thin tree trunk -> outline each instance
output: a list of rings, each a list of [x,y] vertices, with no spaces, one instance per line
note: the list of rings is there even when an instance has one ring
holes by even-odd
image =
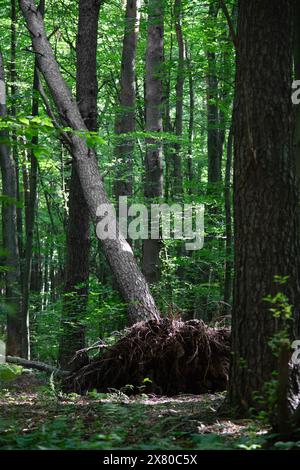
[[[11,0],[11,52],[10,75],[11,87],[10,85],[11,93],[11,106],[10,113],[12,117],[15,117],[17,113],[16,107],[17,85],[16,55],[17,38],[16,34],[17,14],[17,0]],[[12,151],[15,164],[16,177],[17,191],[17,198],[18,202],[21,202],[21,197],[19,185],[19,163],[17,141],[17,137],[15,132],[13,130],[12,135],[12,140],[13,142]],[[23,250],[23,226],[22,207],[20,203],[17,208],[17,222],[19,253],[21,259]]]
[[[214,192],[220,182],[222,178],[221,169],[221,158],[219,140],[219,116],[217,103],[218,93],[218,83],[216,67],[216,53],[212,51],[207,52],[208,67],[207,90],[207,123],[208,129],[207,133],[208,165],[208,191]],[[209,15],[212,20],[217,18],[219,7],[216,3],[211,2],[209,9]]]
[[[146,94],[145,98],[146,104],[146,131],[160,134],[163,130],[162,116],[163,96],[163,83],[162,79],[163,53],[164,25],[164,7],[161,0],[149,0],[148,7],[148,37],[146,61]],[[144,192],[146,200],[149,204],[160,199],[163,193],[162,143],[153,138],[147,138],[146,142],[147,146],[145,164],[145,185]],[[144,241],[143,246],[143,271],[147,280],[151,283],[158,281],[160,276],[160,257],[161,241],[149,239]]]
[[[189,84],[189,118],[188,141],[189,141],[188,148],[187,173],[189,184],[188,191],[191,196],[193,193],[193,153],[194,131],[194,125],[195,103],[194,80],[193,76],[191,52],[186,45],[187,65]]]
[[[63,370],[47,364],[41,362],[24,359],[20,357],[18,357],[7,355],[6,358],[7,363],[14,364],[24,367],[28,369],[33,369],[41,371],[50,374],[48,375],[53,374],[57,377],[63,378],[64,377],[68,376],[69,372],[68,370]]]
[[[238,19],[236,93],[234,119],[234,155],[235,263],[234,297],[232,319],[232,354],[229,389],[229,405],[242,414],[248,414],[251,406],[255,406],[254,393],[262,394],[265,382],[272,379],[272,373],[278,369],[277,361],[269,345],[269,340],[277,333],[288,328],[283,318],[275,318],[270,311],[270,304],[263,300],[267,295],[275,296],[282,291],[294,309],[295,320],[299,314],[299,246],[297,230],[297,210],[298,200],[295,180],[293,150],[293,128],[291,90],[292,64],[292,0],[278,0],[271,7],[268,1],[254,0],[247,2],[240,0]],[[289,276],[284,286],[273,281],[275,276]]]
[[[65,121],[73,130],[78,131],[86,130],[86,126],[75,102],[61,74],[45,32],[43,20],[37,10],[33,0],[19,0],[21,8],[31,35],[33,47],[37,56],[39,67],[43,74],[59,112]],[[153,298],[144,277],[138,267],[131,248],[121,233],[118,238],[102,240],[103,250],[117,281],[118,286],[123,297],[128,304],[130,318],[132,322],[158,317],[158,312]],[[97,215],[99,207],[109,203],[99,171],[96,156],[94,150],[88,147],[84,139],[78,135],[69,133],[69,143],[71,147],[76,169],[90,213],[95,223],[102,219]]]
[[[228,137],[227,146],[227,158],[226,162],[225,183],[224,193],[225,199],[225,217],[226,231],[225,254],[226,258],[225,265],[224,294],[224,300],[225,308],[228,312],[232,309],[230,307],[232,292],[232,269],[233,265],[232,256],[232,222],[231,207],[232,203],[231,190],[231,179],[232,157],[233,136],[232,129],[230,129]]]
[[[116,135],[122,135],[115,148],[115,156],[117,160],[117,171],[114,186],[114,192],[118,202],[119,196],[132,196],[133,186],[133,165],[134,137],[124,137],[124,134],[133,133],[136,127],[135,109],[136,105],[136,78],[135,73],[136,53],[137,39],[139,27],[140,11],[139,13],[140,4],[140,0],[127,0],[126,7],[122,57],[120,80],[120,91],[118,97],[118,109],[115,119],[115,131]]]
[[[167,69],[165,66],[165,73],[163,78],[164,92],[164,103],[163,124],[163,128],[166,133],[172,133],[171,110],[170,102],[171,84],[171,72],[173,57],[173,14],[174,12],[171,4],[170,13],[170,28],[171,32],[170,37],[170,47],[168,56],[168,60]],[[168,201],[171,195],[172,184],[171,180],[172,174],[172,164],[171,160],[172,158],[172,154],[169,142],[164,142],[163,150],[165,161],[164,191],[165,200]],[[165,50],[164,55],[165,57]]]
[[[183,126],[183,110],[184,88],[184,80],[185,78],[184,74],[185,50],[182,28],[182,0],[175,0],[174,11],[175,25],[178,49],[178,62],[176,84],[176,110],[175,129],[175,133],[177,140],[174,146],[173,165],[173,188],[172,190],[173,198],[180,198],[183,193],[183,179],[182,168],[181,145],[180,139],[182,138]]]
[[[22,355],[22,350],[24,327],[24,322],[22,317],[21,302],[21,286],[20,265],[18,241],[16,204],[17,196],[17,188],[15,163],[9,148],[4,142],[0,142],[0,163],[2,175],[2,186],[3,196],[8,200],[4,200],[2,209],[3,243],[5,251],[6,279],[7,321],[7,353],[20,356]],[[0,73],[1,89],[0,112],[0,117],[6,117],[7,113],[5,94],[5,79],[3,59],[0,50]],[[8,131],[0,131],[0,139],[8,139]]]
[[[26,222],[26,238],[24,254],[24,264],[22,284],[22,314],[23,318],[26,318],[26,331],[22,333],[23,340],[22,353],[22,357],[30,359],[30,331],[29,304],[30,286],[32,265],[33,245],[37,193],[37,179],[38,163],[34,153],[34,148],[38,143],[38,137],[34,136],[31,141],[31,144],[33,148],[30,153],[30,168],[28,204],[26,206],[27,211]],[[38,116],[39,112],[38,86],[39,82],[37,60],[35,58],[32,103],[32,116]],[[45,1],[41,0],[39,6],[39,10],[42,16],[44,15]]]

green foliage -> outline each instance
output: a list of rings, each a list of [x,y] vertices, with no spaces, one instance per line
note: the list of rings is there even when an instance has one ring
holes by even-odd
[[[52,421],[47,423],[40,429],[28,434],[16,435],[14,427],[12,424],[3,437],[0,437],[0,445],[3,450],[13,449],[18,450],[74,450],[78,449],[85,450],[91,450],[96,449],[101,450],[110,449],[118,444],[122,441],[121,437],[117,434],[113,433],[107,434],[97,434],[90,436],[88,440],[84,440],[84,425],[82,421],[78,420],[74,422],[70,420],[67,416],[59,416]],[[6,424],[5,421],[2,426]]]
[[[23,370],[23,367],[14,364],[10,364],[4,363],[6,364],[0,364],[0,386],[15,379],[22,374]]]
[[[192,150],[193,182],[184,177],[184,202],[205,203],[207,210],[205,223],[207,240],[203,249],[191,254],[184,251],[183,244],[175,240],[165,241],[161,255],[162,267],[161,281],[152,288],[161,313],[178,312],[208,321],[217,319],[224,314],[223,289],[225,254],[224,234],[225,226],[223,189],[221,185],[214,195],[207,193],[207,129],[206,77],[208,68],[207,51],[215,53],[219,92],[212,99],[225,117],[225,132],[229,128],[232,104],[234,69],[234,51],[229,36],[226,21],[221,11],[215,21],[208,15],[208,4],[183,0],[183,30],[190,54],[190,63],[195,95],[195,129]],[[38,162],[38,193],[37,222],[34,233],[33,266],[42,284],[32,288],[30,302],[30,316],[32,320],[32,346],[34,355],[45,362],[55,362],[57,357],[64,276],[64,262],[66,255],[66,226],[68,214],[68,186],[70,179],[70,156],[59,140],[61,132],[71,133],[71,129],[62,124],[56,130],[40,99],[39,116],[31,116],[34,55],[28,52],[30,41],[23,19],[19,14],[17,23],[18,51],[16,58],[17,88],[14,97],[8,92],[8,111],[14,104],[17,116],[9,115],[0,121],[0,130],[7,131],[6,144],[18,152],[19,164],[24,172],[30,173],[30,155],[32,151]],[[101,9],[97,55],[97,76],[99,84],[98,109],[99,132],[76,131],[77,135],[82,136],[89,146],[97,149],[100,170],[103,175],[107,192],[113,199],[113,186],[118,163],[114,156],[114,145],[125,136],[116,136],[114,131],[124,28],[124,6],[121,0],[104,3]],[[87,344],[92,344],[98,337],[109,338],[114,331],[123,329],[126,324],[126,310],[103,258],[93,232],[91,232],[90,285],[87,313],[81,321],[86,329]],[[136,144],[134,154],[134,201],[144,202],[143,190],[145,142],[148,137],[161,140],[166,148],[172,149],[180,139],[183,169],[186,171],[189,142],[189,95],[188,76],[186,75],[184,93],[184,128],[182,137],[176,136],[172,129],[160,134],[145,132],[143,109],[145,104],[143,94],[147,29],[147,4],[141,8],[140,34],[137,49],[137,129],[130,136]],[[77,4],[68,0],[64,3],[60,0],[48,4],[45,19],[47,31],[52,32],[50,40],[63,75],[73,93],[76,89],[76,62]],[[164,79],[170,78],[170,116],[173,126],[176,113],[176,86],[178,58],[171,4],[170,0],[166,1]],[[6,67],[9,91],[11,86],[9,73],[10,55],[10,7],[4,1],[0,16],[0,28],[3,40],[2,50]],[[137,242],[133,247],[137,258],[141,258],[141,243]],[[25,178],[20,178],[20,195],[26,194]],[[56,111],[47,86],[43,83],[51,108]],[[18,201],[18,206],[25,211],[24,201]],[[0,327],[5,325],[5,317],[0,317]],[[56,30],[56,18],[60,19],[59,30]],[[38,137],[38,144],[31,141]],[[0,266],[1,271],[5,272],[5,266]],[[10,306],[4,305],[6,311]]]
[[[227,450],[232,449],[232,445],[231,445],[223,439],[220,435],[212,433],[211,433],[207,435],[193,435],[192,437],[195,442],[196,446],[195,448],[198,450]]]
[[[0,423],[0,446],[2,450],[16,449],[41,450],[55,450],[59,449],[72,450],[102,450],[125,449],[162,450],[204,450],[241,449],[250,450],[260,448],[265,440],[258,423],[252,421],[233,423],[227,420],[224,421],[212,414],[211,409],[214,405],[215,397],[209,396],[192,401],[165,399],[160,402],[154,397],[121,400],[117,393],[103,394],[92,392],[83,398],[75,394],[56,396],[46,386],[38,389],[35,395],[24,393],[0,392],[0,407],[9,404],[11,412],[8,418],[2,419]],[[201,432],[207,427],[207,432],[196,433],[201,420]]]
[[[182,203],[204,203],[206,207],[205,233],[206,241],[203,250],[191,253],[185,251],[183,242],[175,240],[164,240],[161,253],[162,273],[160,281],[151,288],[162,314],[182,314],[187,318],[201,318],[208,322],[218,321],[224,313],[223,294],[225,256],[225,222],[223,184],[217,184],[208,192],[207,97],[208,52],[215,53],[215,70],[219,87],[210,99],[224,117],[222,125],[226,139],[231,119],[235,65],[233,47],[229,38],[226,21],[221,11],[215,21],[209,16],[208,3],[183,0],[183,33],[189,52],[190,77],[185,69],[183,133],[179,138],[174,132],[176,113],[176,90],[178,51],[172,14],[173,2],[166,0],[165,37],[165,58],[162,79],[169,80],[170,94],[169,99],[171,128],[159,134],[145,131],[144,98],[145,56],[147,44],[147,2],[142,3],[140,33],[137,47],[136,82],[137,94],[136,131],[129,136],[136,144],[133,156],[134,202],[144,202],[144,159],[147,139],[159,140],[165,148],[164,171],[167,176],[167,154],[175,151],[177,142],[181,145],[182,170],[184,175]],[[37,187],[36,223],[34,228],[32,273],[30,299],[31,343],[32,357],[48,363],[56,364],[61,330],[61,317],[64,299],[76,313],[79,286],[67,295],[64,291],[69,189],[71,173],[71,156],[61,143],[61,133],[74,133],[58,115],[47,85],[41,78],[50,106],[59,124],[57,128],[47,114],[45,106],[40,98],[39,116],[32,116],[32,98],[39,95],[32,91],[34,64],[34,56],[31,52],[30,38],[21,14],[16,21],[17,45],[16,65],[17,83],[11,83],[11,27],[9,2],[2,2],[0,16],[1,48],[6,69],[8,117],[0,119],[1,143],[7,145],[14,154],[19,166],[19,201],[1,195],[1,206],[15,204],[23,215],[23,245],[25,241],[25,220],[32,155],[36,158],[38,166]],[[106,421],[87,435],[85,419],[73,421],[64,415],[45,422],[20,432],[13,423],[4,425],[5,432],[0,435],[0,446],[4,448],[29,449],[53,449],[129,447],[133,444],[127,436],[139,435],[134,444],[138,448],[171,448],[194,446],[222,447],[221,439],[196,441],[183,431],[176,431],[180,423],[167,418],[160,418],[144,426],[144,408],[138,406],[127,411],[122,401],[128,403],[131,384],[126,389],[103,395],[93,391],[88,398],[96,400],[116,400],[117,404],[108,404],[99,409]],[[118,0],[111,2],[102,2],[97,51],[99,92],[97,105],[99,133],[77,130],[75,134],[84,139],[87,145],[97,151],[99,168],[109,197],[114,199],[113,189],[118,162],[114,154],[114,148],[125,136],[115,135],[115,118],[117,110],[124,24],[124,1]],[[111,345],[127,324],[127,312],[92,228],[88,301],[85,312],[77,321],[85,330],[87,347],[100,338]],[[70,0],[47,2],[45,24],[62,74],[74,96],[76,92],[76,43],[78,12],[78,3]],[[42,404],[51,413],[51,406],[57,407],[57,394],[53,383],[40,392]],[[190,136],[188,123],[190,116],[189,78],[193,80],[195,98],[194,111],[194,135],[190,154]],[[13,309],[4,296],[0,300],[0,338],[5,337],[6,315]],[[8,265],[4,262],[7,254],[1,250],[0,285],[3,292]],[[142,243],[138,241],[132,245],[139,262],[142,256]],[[141,385],[139,400],[146,399],[145,391],[150,379],[146,377]],[[191,157],[193,174],[192,181],[186,176],[189,157]],[[74,406],[79,399],[75,395],[67,398]],[[21,251],[21,268],[24,269],[24,245]],[[12,85],[16,85],[16,93],[12,95]],[[11,109],[16,108],[16,115],[12,116]]]
[[[275,318],[283,318],[287,320],[291,319],[292,315],[292,307],[293,306],[289,305],[287,296],[282,292],[278,292],[275,296],[271,296],[271,295],[265,297],[264,300],[274,306],[269,309],[270,310]]]
[[[284,320],[291,320],[293,313],[293,306],[289,304],[288,296],[283,292],[279,291],[274,295],[267,295],[263,300],[271,304],[273,306],[268,310],[273,314],[274,318],[280,318]],[[289,276],[284,276],[274,275],[274,282],[280,286],[285,286],[288,282]]]
[[[278,441],[274,444],[274,448],[278,450],[293,450],[291,449],[298,450],[300,447],[300,441],[285,441],[287,442],[282,441]]]

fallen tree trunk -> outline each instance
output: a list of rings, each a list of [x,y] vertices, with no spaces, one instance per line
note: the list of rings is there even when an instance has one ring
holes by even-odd
[[[57,377],[65,377],[69,375],[69,372],[41,362],[29,360],[14,356],[6,356],[6,362],[9,363],[21,366],[29,369],[33,369],[41,371],[50,374],[54,373]]]
[[[58,111],[64,122],[75,131],[88,131],[79,111],[77,104],[61,74],[45,31],[43,19],[33,0],[19,0],[20,7],[27,24],[31,36],[33,48],[36,54],[38,65],[50,90]],[[116,280],[121,294],[128,305],[129,317],[132,323],[143,320],[158,319],[159,314],[147,283],[137,264],[130,246],[122,234],[115,239],[108,239],[102,240],[102,247]],[[110,204],[105,191],[102,179],[99,173],[95,151],[88,147],[84,138],[73,132],[68,134],[69,138],[69,144],[75,162],[75,166],[92,219],[96,224],[100,219],[97,215],[98,206]],[[119,232],[117,223],[116,222],[117,232]]]

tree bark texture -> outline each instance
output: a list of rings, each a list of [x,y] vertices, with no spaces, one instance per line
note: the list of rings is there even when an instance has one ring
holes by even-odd
[[[146,60],[146,94],[145,98],[146,106],[146,131],[159,134],[163,131],[162,110],[163,112],[163,79],[162,75],[163,59],[164,21],[164,4],[159,0],[150,0],[148,4],[148,38]],[[163,194],[163,176],[162,153],[162,143],[154,138],[147,138],[147,146],[145,164],[145,185],[144,192],[146,200],[149,204],[152,202],[159,201]],[[160,276],[160,258],[161,240],[144,240],[143,247],[143,271],[147,279],[150,283],[158,281]]]
[[[122,57],[120,80],[120,90],[118,98],[118,109],[116,113],[115,124],[115,135],[122,135],[117,142],[115,149],[115,157],[117,160],[117,169],[115,183],[115,195],[118,200],[118,196],[132,196],[133,186],[133,167],[134,137],[131,136],[125,137],[125,134],[129,134],[134,132],[136,127],[136,120],[135,116],[136,110],[136,77],[135,70],[137,39],[138,35],[140,14],[139,10],[140,6],[140,0],[127,0],[126,7]]]
[[[2,217],[3,247],[5,251],[4,263],[7,269],[5,279],[7,307],[7,353],[15,355],[22,356],[23,346],[23,335],[26,334],[26,324],[22,315],[21,290],[20,260],[19,255],[17,224],[17,213],[16,209],[17,193],[16,170],[14,159],[6,142],[9,136],[7,131],[1,131],[0,136],[1,140],[0,145],[0,164],[2,176],[2,191],[4,198],[2,210]],[[5,79],[3,59],[0,50],[0,79],[4,85],[1,85],[5,90]],[[5,96],[1,96],[0,111],[0,116],[5,117],[7,113]]]
[[[255,0],[248,2],[239,0],[238,16],[236,92],[234,118],[234,180],[235,240],[234,245],[235,263],[234,298],[232,318],[232,357],[230,373],[229,398],[230,405],[242,414],[248,413],[249,407],[257,404],[252,396],[254,392],[262,393],[265,382],[271,379],[272,371],[277,370],[277,362],[268,343],[269,339],[286,326],[282,319],[274,317],[270,310],[270,304],[263,299],[268,295],[274,296],[284,290],[290,304],[294,306],[295,322],[299,315],[299,249],[297,235],[297,208],[298,200],[295,181],[293,151],[293,128],[291,90],[292,64],[292,1],[278,0],[271,7],[267,0]],[[286,284],[280,285],[273,280],[275,276],[289,276]]]

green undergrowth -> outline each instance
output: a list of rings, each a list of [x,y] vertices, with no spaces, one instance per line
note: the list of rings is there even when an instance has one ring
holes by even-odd
[[[84,449],[146,449],[150,450],[203,449],[213,450],[232,449],[242,449],[249,450],[262,448],[266,435],[266,430],[261,423],[253,420],[231,420],[218,416],[218,409],[223,400],[223,395],[179,396],[171,398],[142,395],[134,398],[129,398],[125,393],[114,390],[107,394],[91,393],[85,397],[75,395],[64,395],[34,377],[35,387],[31,385],[32,377],[26,377],[24,383],[18,378],[15,386],[2,386],[0,393],[0,449],[31,450]]]

